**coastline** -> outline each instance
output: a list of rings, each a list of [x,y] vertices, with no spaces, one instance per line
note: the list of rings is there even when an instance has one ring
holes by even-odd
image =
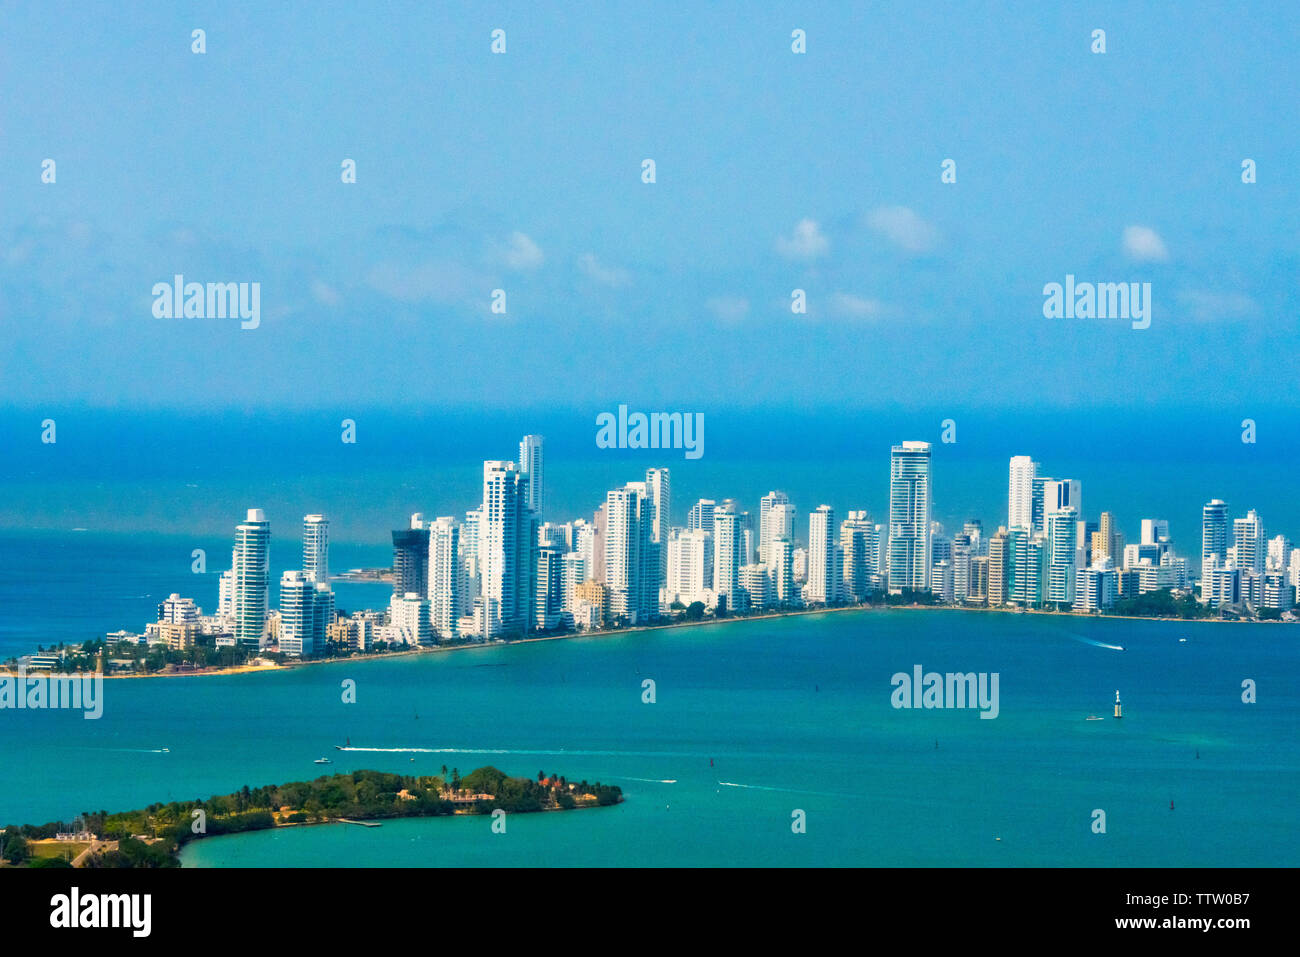
[[[1101,614],[1080,615],[1067,611],[947,604],[918,604],[870,604],[791,609],[752,615],[694,621],[673,622],[606,629],[570,632],[491,642],[465,642],[342,657],[303,660],[279,664],[250,665],[190,671],[103,675],[104,680],[168,678],[192,678],[281,672],[311,666],[386,660],[425,654],[510,646],[520,644],[581,638],[595,638],[671,629],[719,626],[736,623],[813,615],[852,612],[913,611],[943,611],[1045,616],[1065,620],[1113,620],[1197,623],[1282,625],[1294,623],[1277,620],[1259,621],[1253,619],[1195,618]],[[0,676],[17,674],[4,666],[0,666]],[[76,672],[63,674],[70,677],[87,673]]]

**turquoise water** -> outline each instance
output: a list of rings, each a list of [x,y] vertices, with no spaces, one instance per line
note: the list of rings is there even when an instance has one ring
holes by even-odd
[[[1296,631],[1286,626],[1093,620],[976,612],[895,610],[851,612],[485,648],[402,659],[312,666],[278,674],[107,682],[104,718],[91,722],[66,712],[0,713],[0,821],[43,821],[91,809],[122,809],[360,768],[420,773],[493,764],[512,774],[556,773],[620,784],[628,800],[617,808],[509,817],[506,835],[492,834],[488,818],[393,821],[378,829],[334,825],[201,840],[185,850],[189,866],[724,865],[1296,866],[1300,853],[1293,817],[1300,767],[1294,720],[1300,692]],[[982,721],[975,710],[894,710],[890,677],[917,664],[934,671],[999,672],[1000,716]],[[438,753],[334,751],[348,737],[354,747],[436,749]],[[1258,704],[1240,702],[1245,677],[1258,682]],[[357,703],[341,703],[340,682],[356,679]],[[1125,719],[1109,718],[1116,688],[1124,695]],[[656,681],[657,703],[642,704],[642,680]],[[1091,833],[1092,811],[1107,814],[1107,834]],[[790,830],[794,810],[806,811],[807,834]],[[1124,653],[1099,648],[1076,638],[1126,646]],[[311,762],[324,754],[336,762],[324,769]]]

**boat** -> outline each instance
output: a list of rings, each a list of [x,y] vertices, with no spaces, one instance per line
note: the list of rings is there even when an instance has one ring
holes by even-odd
[[[350,748],[350,736],[345,741],[345,746],[335,746],[336,750],[342,751],[346,749]]]
[[[1090,721],[1097,721],[1104,720],[1104,718],[1100,716],[1093,715],[1089,715],[1085,720]]]
[[[320,757],[313,762],[316,764],[331,764],[332,760],[326,757]]]
[[[1180,644],[1181,643],[1186,643],[1187,639],[1184,637],[1179,639]]]

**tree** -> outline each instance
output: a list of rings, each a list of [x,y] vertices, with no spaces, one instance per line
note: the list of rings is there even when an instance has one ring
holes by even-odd
[[[21,864],[30,857],[30,849],[27,842],[21,835],[14,833],[8,833],[0,836],[0,859],[7,859],[13,864]]]
[[[688,621],[699,621],[703,619],[705,610],[704,602],[694,601],[686,609],[685,616]]]

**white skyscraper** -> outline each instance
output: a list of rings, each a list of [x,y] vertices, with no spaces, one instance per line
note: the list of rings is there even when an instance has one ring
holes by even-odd
[[[732,506],[722,506],[713,513],[714,559],[714,591],[720,602],[725,598],[728,611],[736,607],[735,594],[739,586],[739,569],[743,563],[740,518]]]
[[[696,601],[706,602],[705,592],[713,588],[713,566],[714,548],[711,533],[700,530],[679,529],[672,530],[668,543],[668,573],[665,590],[668,601],[676,600],[687,606]]]
[[[876,557],[874,544],[875,526],[866,511],[850,511],[845,521],[841,523],[839,536],[842,559],[840,576],[841,584],[841,598],[850,601],[864,601],[873,589]]]
[[[1266,546],[1262,521],[1253,508],[1245,518],[1236,519],[1233,523],[1234,543],[1237,567],[1243,571],[1254,571],[1261,574],[1265,571],[1266,557]]]
[[[1077,513],[1072,506],[1050,512],[1046,517],[1047,535],[1047,559],[1046,580],[1043,587],[1043,601],[1067,605],[1074,603],[1076,594],[1078,569],[1077,529]]]
[[[1043,527],[1032,531],[1046,531],[1045,525],[1046,517],[1052,513],[1072,506],[1081,520],[1083,514],[1081,492],[1081,484],[1079,480],[1067,479],[1046,479],[1043,483],[1043,494],[1042,513],[1044,523]]]
[[[314,583],[329,583],[328,557],[329,543],[329,521],[319,514],[306,515],[303,520],[303,544],[302,569],[307,579]]]
[[[1015,456],[1010,458],[1008,508],[1008,527],[1020,526],[1032,530],[1034,523],[1034,480],[1037,475],[1038,464],[1030,456]]]
[[[667,564],[667,552],[671,512],[671,490],[670,471],[666,468],[651,468],[646,471],[645,485],[649,508],[650,542],[653,547],[654,581],[646,584],[656,597],[666,578]]]
[[[334,594],[325,583],[312,580],[306,571],[291,570],[284,573],[280,582],[280,626],[279,651],[292,657],[308,657],[324,651],[330,625],[334,618]]]
[[[539,435],[525,435],[519,446],[519,469],[528,479],[527,505],[535,514],[540,523],[542,520],[545,496],[544,461],[544,438]]]
[[[687,527],[691,530],[698,530],[713,531],[714,514],[717,507],[716,501],[711,499],[701,499],[689,510]]]
[[[533,618],[536,551],[536,515],[527,505],[528,478],[518,470],[516,463],[507,461],[484,461],[483,503],[480,510],[478,560],[481,584],[480,595],[484,600],[482,607],[494,613],[501,634],[519,633],[528,630]]]
[[[822,505],[809,514],[808,580],[805,594],[809,602],[828,604],[835,602],[838,597],[837,587],[838,575],[836,559],[836,528],[834,522],[834,510],[828,505]]]
[[[1215,564],[1221,567],[1226,563],[1228,545],[1227,538],[1227,505],[1223,500],[1214,499],[1202,507],[1202,541],[1201,560],[1203,570]]]
[[[268,604],[270,526],[262,509],[248,509],[245,522],[237,526],[232,571],[232,609],[236,643],[246,649],[259,650],[265,647]]]
[[[459,636],[458,622],[465,607],[462,595],[465,571],[460,552],[461,529],[452,516],[438,518],[430,527],[428,569],[428,597],[431,630],[437,639],[454,640]]]
[[[774,505],[789,505],[789,497],[784,491],[772,490],[760,499],[759,520],[759,539],[758,560],[764,563],[768,561],[766,547],[769,542],[778,537],[790,537],[791,529],[780,527],[788,513],[782,513],[776,525],[773,524],[771,513]],[[793,516],[790,508],[788,516],[792,524]]]
[[[906,441],[891,450],[890,510],[889,519],[889,591],[898,594],[904,588],[928,590],[931,565],[931,446],[929,442]]]
[[[642,623],[658,613],[657,554],[650,537],[652,507],[648,499],[648,491],[644,482],[633,482],[607,493],[605,504],[605,583],[609,590],[609,614],[614,621],[623,620],[630,624]]]

